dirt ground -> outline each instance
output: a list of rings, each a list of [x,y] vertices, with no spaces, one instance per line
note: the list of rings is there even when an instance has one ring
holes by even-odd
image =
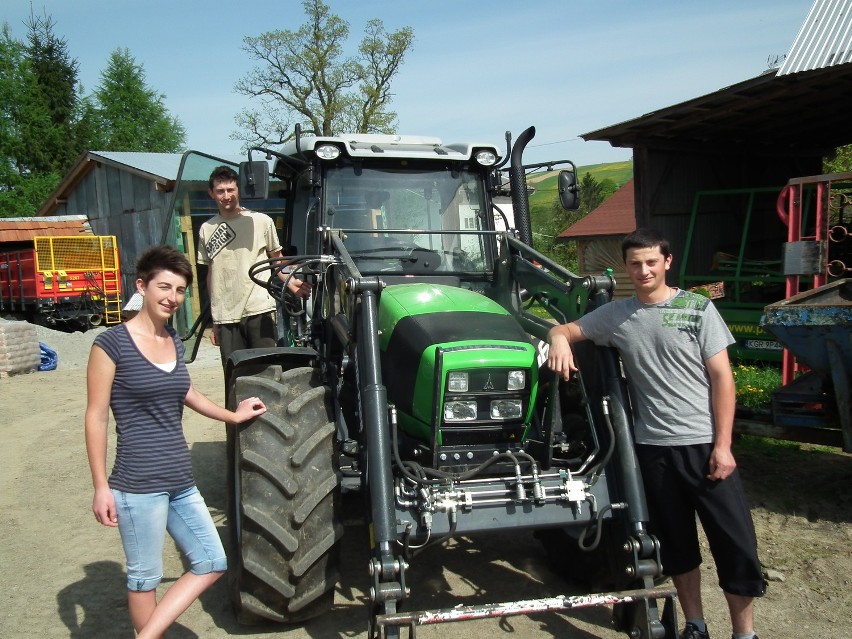
[[[117,531],[99,526],[90,512],[91,489],[83,438],[86,375],[82,368],[68,370],[60,369],[0,379],[3,439],[0,448],[0,558],[4,583],[0,603],[0,637],[132,638],[133,634],[126,611],[122,552]],[[849,619],[852,603],[852,458],[837,451],[739,442],[736,451],[752,504],[761,557],[772,581],[767,594],[756,606],[757,630],[763,639],[791,639],[801,637],[852,637]],[[413,593],[411,608],[447,607],[458,603],[480,603],[569,594],[571,588],[548,569],[545,554],[531,534],[461,540],[423,555],[408,574]],[[237,626],[229,607],[223,579],[184,614],[168,636],[179,639],[238,637],[339,638],[366,637],[367,544],[363,526],[350,521],[344,539],[343,581],[337,591],[335,608],[328,614],[299,628]],[[417,637],[464,636],[585,639],[623,637],[610,629],[607,609],[587,609],[570,613],[552,613],[418,629]],[[185,427],[199,486],[218,525],[224,527],[224,425],[187,413]],[[217,401],[223,401],[221,373],[215,349],[207,348],[190,368],[196,387]],[[715,639],[730,636],[723,599],[715,586],[712,562],[707,556],[704,567],[707,616]],[[164,589],[183,572],[180,558],[173,546],[167,544]]]

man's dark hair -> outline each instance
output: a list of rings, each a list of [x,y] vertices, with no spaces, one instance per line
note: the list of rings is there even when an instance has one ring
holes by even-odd
[[[239,177],[235,170],[228,166],[222,165],[214,169],[210,175],[208,183],[210,191],[214,189],[214,182],[221,181],[229,182],[233,181],[238,183]]]
[[[184,254],[175,248],[167,245],[151,246],[143,252],[138,259],[136,265],[137,277],[147,284],[161,271],[169,271],[183,277],[186,281],[186,287],[192,286],[193,276],[191,264]]]
[[[625,262],[628,249],[641,248],[651,248],[658,247],[664,258],[668,258],[671,254],[669,241],[660,233],[654,229],[648,228],[639,228],[625,237],[622,242],[622,257]]]

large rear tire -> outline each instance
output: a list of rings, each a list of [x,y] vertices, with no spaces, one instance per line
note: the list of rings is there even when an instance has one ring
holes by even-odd
[[[228,484],[229,590],[238,621],[249,624],[270,621],[296,623],[318,616],[331,608],[336,584],[339,577],[339,544],[343,531],[339,513],[340,480],[336,462],[335,428],[332,417],[330,390],[317,382],[312,368],[300,368],[284,371],[279,366],[273,366],[255,374],[237,377],[230,386],[228,404],[232,407],[247,397],[259,396],[268,408],[265,414],[246,424],[228,427]]]

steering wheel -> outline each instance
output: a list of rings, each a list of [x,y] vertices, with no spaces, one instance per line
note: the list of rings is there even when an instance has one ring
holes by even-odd
[[[285,281],[280,278],[280,274],[287,265],[282,263],[277,257],[253,264],[250,268],[248,275],[253,282],[267,290],[274,299],[279,302],[288,314],[294,316],[302,315],[306,312],[301,299],[286,288],[287,281],[300,271],[298,267],[288,274]],[[261,275],[267,273],[266,279],[262,279]]]

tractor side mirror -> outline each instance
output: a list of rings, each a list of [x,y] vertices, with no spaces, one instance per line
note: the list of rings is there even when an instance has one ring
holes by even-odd
[[[561,170],[558,176],[558,193],[561,206],[566,210],[578,210],[580,203],[580,194],[575,171]]]
[[[239,192],[241,200],[262,200],[267,199],[269,186],[269,168],[268,163],[264,160],[259,161],[241,162],[239,168]]]

